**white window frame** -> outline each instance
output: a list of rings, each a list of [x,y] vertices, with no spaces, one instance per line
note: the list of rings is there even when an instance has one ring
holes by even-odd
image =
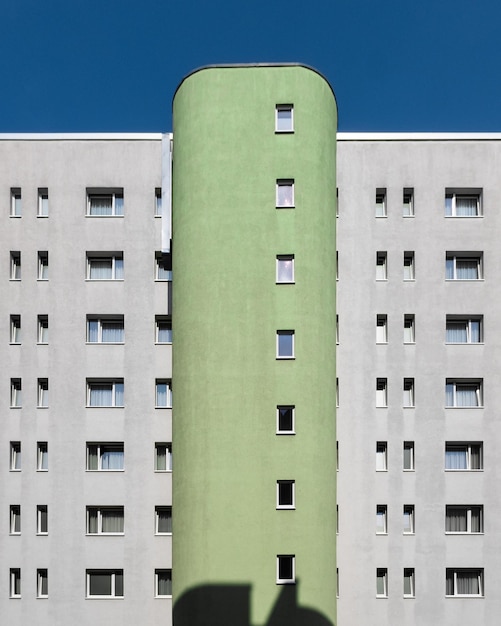
[[[21,315],[10,315],[10,344],[21,344]]]
[[[281,555],[277,555],[276,560],[276,584],[279,585],[295,584],[296,580],[296,570],[295,555],[287,554],[283,554]],[[280,574],[282,560],[285,564],[285,559],[287,559],[287,563],[290,564],[291,573],[291,577],[282,577]]]
[[[458,535],[480,535],[484,534],[484,509],[483,505],[465,505],[449,504],[445,506],[445,534]],[[453,510],[464,512],[466,520],[466,530],[456,531],[447,530],[447,520],[449,515]],[[476,531],[472,530],[472,524],[473,512],[478,513],[480,530]]]
[[[376,471],[388,471],[388,447],[386,441],[378,441],[376,444]]]
[[[290,360],[295,358],[295,330],[287,330],[276,330],[276,360]],[[291,337],[291,352],[286,354],[280,354],[280,337],[282,336]]]
[[[387,504],[377,504],[376,507],[376,535],[387,535]]]
[[[116,505],[118,506],[86,506],[86,534],[90,536],[120,536],[124,535],[125,523],[124,506]],[[110,512],[111,510],[117,514],[121,513],[123,531],[111,532],[103,530],[103,513]],[[95,513],[97,520],[97,528],[96,532],[91,532],[90,527],[91,516]]]
[[[119,384],[122,386],[122,396],[124,397],[124,378],[120,378],[116,379],[87,379],[87,401],[86,408],[124,408],[126,402],[123,400],[122,404],[117,404],[118,400],[117,397],[120,393],[117,393]],[[111,404],[91,404],[93,386],[97,386],[96,385],[109,387],[111,391]]]
[[[276,284],[295,284],[295,278],[294,269],[295,271],[294,255],[288,254],[290,255],[276,255]],[[287,275],[285,279],[283,275]]]
[[[295,480],[277,480],[276,485],[276,509],[286,509],[288,510],[295,509]],[[282,486],[286,486],[290,487],[291,502],[283,502],[285,495],[282,490]]]
[[[173,463],[172,448],[172,443],[168,442],[155,442],[155,457],[154,472],[172,472]],[[165,454],[161,455],[165,457],[165,468],[159,467],[160,463],[159,462],[161,458],[159,455],[160,450]]]
[[[172,380],[168,379],[155,379],[155,408],[164,409],[172,409],[173,405],[173,399]],[[165,403],[160,403],[161,396],[160,387],[164,386],[166,387],[165,399]]]
[[[376,598],[388,598],[388,568],[376,568]],[[380,591],[380,584],[379,586],[380,580],[382,584]]]
[[[294,185],[295,187],[294,179],[276,179],[276,208],[295,208],[295,194]],[[287,193],[287,197],[284,202],[280,198],[281,194],[281,188],[287,188],[291,190]]]
[[[404,568],[403,579],[404,577],[403,584],[403,594],[404,598],[415,598],[415,568]],[[408,579],[408,590],[406,590],[406,579]]]
[[[408,535],[415,535],[415,506],[412,504],[403,504],[403,534]],[[407,518],[408,522],[405,522]]]
[[[22,195],[21,188],[17,187],[10,188],[10,196],[11,200],[10,205],[10,218],[18,218],[22,217]]]
[[[10,505],[9,510],[10,508],[10,518],[9,535],[21,535],[21,505]]]
[[[10,408],[22,408],[22,382],[21,378],[11,378],[11,389]]]
[[[404,441],[403,446],[403,471],[415,471],[415,452],[414,441]],[[408,463],[408,467],[406,467],[406,452],[408,449],[408,458],[409,462]]]
[[[10,568],[10,581],[9,588],[10,586],[9,597],[12,599],[17,598],[21,598],[21,568]]]
[[[172,266],[172,257],[170,253],[164,253],[157,251],[155,254],[155,281],[166,282],[171,282],[173,277]]]
[[[48,535],[48,505],[37,505],[37,535]],[[44,520],[45,522],[45,531],[44,528]],[[45,515],[45,521],[44,518],[44,513]]]
[[[155,598],[172,598],[172,569],[166,568],[155,569]],[[162,575],[165,573],[170,581],[171,593],[165,594],[161,594],[159,586],[160,582],[160,575]]]
[[[403,408],[415,408],[415,382],[414,378],[403,378]]]
[[[48,572],[47,568],[37,568],[37,598],[48,598]]]
[[[482,190],[460,190],[446,189],[445,196],[445,202],[444,211],[445,217],[452,218],[475,218],[482,217]],[[476,204],[475,215],[462,215],[458,210],[458,205],[460,200],[473,200]]]
[[[414,217],[414,188],[404,188],[403,193],[402,216],[405,218]]]
[[[388,320],[386,314],[377,314],[376,317],[376,344],[388,344]]]
[[[109,315],[98,317],[100,316],[87,315],[86,331],[87,333],[86,342],[93,345],[96,344],[115,344],[119,345],[124,343],[125,334],[124,325],[124,315]],[[122,341],[103,341],[103,328],[108,324],[121,324],[122,337]],[[97,323],[97,341],[91,341],[90,323]]]
[[[446,281],[453,281],[470,282],[483,280],[483,252],[446,252]],[[464,262],[463,261],[476,262],[476,278],[458,278],[458,263]],[[452,271],[452,276],[448,278],[448,272],[449,266]]]
[[[37,444],[37,471],[45,472],[48,471],[48,442],[44,441],[38,441]]]
[[[388,408],[388,385],[387,378],[379,378],[379,376],[376,380],[376,408]]]
[[[155,506],[155,535],[172,535],[172,531],[163,531],[159,530],[160,526],[160,520],[162,512],[167,514],[167,520],[171,519],[170,520],[170,525],[172,529],[172,507],[170,506],[158,505],[160,506]]]
[[[277,104],[275,108],[275,133],[294,133],[294,106],[291,104]],[[283,120],[282,128],[279,118],[279,112],[290,112],[290,117]]]
[[[10,280],[15,281],[21,281],[21,251],[10,251]]]
[[[386,190],[387,189],[383,188],[376,189],[375,202],[375,218],[383,218],[387,217],[387,201]]]
[[[477,345],[483,343],[483,315],[478,315],[466,316],[446,315],[446,332],[445,343],[453,345]],[[466,341],[462,341],[456,342],[447,340],[447,333],[449,329],[448,324],[463,325],[466,338]],[[476,334],[473,330],[472,324],[478,324],[478,333],[479,341],[472,341],[472,337]]]
[[[483,442],[460,442],[446,441],[445,446],[445,471],[474,471],[472,472],[483,471]],[[452,452],[458,452],[456,451],[464,452],[466,468],[453,468],[447,467],[447,451]],[[479,462],[479,467],[477,468],[472,467],[473,456],[472,451],[473,446],[479,450],[475,450],[475,456],[478,456]]]
[[[403,278],[404,281],[415,281],[415,255],[413,251],[408,251],[404,252],[403,259],[403,267],[404,271]]]
[[[110,253],[104,252],[102,253],[87,253],[87,269],[86,280],[99,282],[106,281],[124,281],[124,257],[122,252]],[[92,272],[92,266],[93,262],[104,262],[102,261],[110,262],[110,276],[103,278],[98,278],[91,276]]]
[[[124,592],[123,569],[114,570],[106,569],[86,569],[86,599],[123,599]],[[107,595],[90,595],[91,577],[93,574],[102,575],[110,575],[111,594]],[[116,576],[118,575],[122,577],[122,594],[117,593]]]
[[[87,442],[86,447],[86,471],[98,472],[123,472],[125,468],[125,463],[124,442]],[[122,453],[122,467],[118,468],[103,468],[102,462],[103,456],[109,451],[116,451]],[[96,447],[95,451],[97,459],[97,468],[91,468],[90,457],[91,448]]]
[[[38,195],[37,218],[45,218],[49,217],[49,203],[48,188],[38,188]]]
[[[386,281],[388,276],[387,265],[387,251],[378,251],[376,254],[376,281]]]
[[[38,344],[48,344],[48,332],[49,330],[48,315],[37,315],[38,331],[37,335],[38,339]]]
[[[446,381],[446,397],[445,408],[466,409],[479,409],[483,408],[483,379],[448,379]],[[459,387],[468,388],[475,391],[476,405],[457,405],[457,392]],[[448,395],[447,390],[448,386],[452,388],[452,404],[447,404]]]
[[[86,217],[93,217],[104,218],[115,217],[124,217],[124,196],[123,189],[113,190],[91,190],[87,189],[87,204]],[[93,209],[92,205],[94,200],[103,199],[110,200],[110,214],[105,214],[93,213]]]
[[[463,598],[484,597],[484,568],[446,568],[446,581],[452,574],[453,580],[453,593],[448,595],[446,590],[446,597],[458,597]],[[477,578],[479,593],[477,594],[459,594],[458,592],[457,577],[459,572],[464,573],[469,572]]]
[[[49,383],[47,378],[38,378],[37,408],[48,408],[49,404]]]
[[[155,316],[155,344],[172,344],[172,319],[168,316]],[[160,332],[165,331],[168,335],[170,332],[170,341],[160,341]],[[162,329],[161,326],[166,325],[166,328]]]
[[[49,255],[48,251],[38,251],[38,270],[37,281],[47,281],[49,277]]]
[[[276,420],[276,435],[288,435],[295,434],[295,405],[277,405]],[[281,416],[281,411],[285,411],[290,412],[291,420],[291,428],[289,429],[281,428],[280,426]]]

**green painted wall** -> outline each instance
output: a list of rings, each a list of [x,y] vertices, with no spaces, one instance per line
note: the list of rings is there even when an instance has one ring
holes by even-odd
[[[173,572],[175,605],[188,591],[208,585],[251,585],[250,624],[265,624],[283,587],[276,586],[276,554],[296,554],[297,604],[316,610],[335,625],[336,570],[335,353],[335,166],[336,104],[330,87],[318,73],[301,66],[210,67],[193,73],[182,82],[174,98],[173,238],[173,320],[175,336],[173,347],[174,412],[173,437],[175,460],[173,495]],[[296,436],[276,436],[276,405],[296,404]],[[276,361],[275,352],[276,329],[295,329],[295,361]],[[295,179],[295,209],[275,209],[275,183],[278,178]],[[295,254],[295,285],[275,284],[275,255]],[[276,510],[276,480],[296,480],[296,510]],[[275,134],[275,104],[294,103],[295,133]]]

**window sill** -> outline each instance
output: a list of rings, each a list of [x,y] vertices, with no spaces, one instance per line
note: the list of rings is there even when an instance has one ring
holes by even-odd
[[[295,205],[282,205],[278,206],[278,205],[274,208],[279,209],[294,209],[295,207]]]
[[[172,345],[172,342],[155,342],[155,345]]]
[[[377,340],[376,345],[387,345],[388,343],[388,341],[378,341]]]
[[[42,219],[48,219],[49,216],[47,215],[37,215],[37,218]]]
[[[483,536],[485,532],[470,532],[462,531],[458,532],[450,531],[445,531],[445,535],[448,536],[452,536],[456,535],[465,536],[465,535],[470,536],[470,535],[475,536]]]
[[[401,408],[406,409],[415,409],[415,406],[404,406]]]
[[[119,472],[123,472],[126,470],[122,469],[105,469],[91,470],[87,469],[84,471],[92,473],[100,473]]]
[[[401,216],[405,219],[411,219],[415,218],[415,215],[403,215]]]
[[[461,282],[461,283],[465,282],[469,283],[476,282],[484,282],[484,279],[482,278],[470,279],[447,279],[446,277],[445,282]]]
[[[48,282],[49,279],[45,278],[37,278],[37,282]]]
[[[386,532],[376,532],[375,534],[378,536],[388,536],[388,533]]]
[[[406,345],[415,345],[416,342],[415,341],[409,342],[405,342],[404,340],[403,344]]]
[[[483,215],[462,216],[456,215],[445,215],[444,217],[447,219],[482,219],[483,217]]]
[[[13,219],[19,219],[23,216],[19,215],[10,215],[9,217]]]
[[[36,599],[46,600],[48,599],[48,595],[44,596],[37,596]]]
[[[172,532],[167,532],[163,533],[159,532],[157,532],[156,531],[155,536],[172,536]]]
[[[452,599],[456,598],[463,599],[484,599],[485,596],[483,595],[466,594],[462,595],[456,594],[458,595],[446,595],[445,598],[448,599]]]
[[[155,282],[167,283],[171,283],[173,281],[168,279],[155,278],[154,281]]]
[[[122,600],[125,598],[122,596],[86,596],[86,600]]]
[[[388,472],[388,470],[386,469],[376,469],[376,472]]]
[[[37,469],[36,472],[41,473],[46,473],[50,470],[46,469]]]
[[[386,215],[376,215],[375,218],[378,219],[387,219],[388,216]]]
[[[87,340],[86,345],[124,345],[125,342],[88,342]]]
[[[48,345],[48,342],[37,342],[37,345]]]
[[[123,537],[125,533],[124,532],[120,533],[113,533],[109,532],[111,533],[86,533],[86,536],[91,537],[109,537],[107,536],[116,537]]]
[[[168,473],[172,473],[172,469],[168,469],[164,470],[154,470],[154,473],[158,473],[163,474]]]
[[[93,405],[86,405],[85,408],[96,409],[104,409],[102,408],[109,409],[121,409],[125,408],[124,405],[119,406],[105,405],[99,405],[101,406]]]
[[[411,473],[415,472],[415,469],[403,469],[403,472],[411,472]]]
[[[295,284],[295,281],[276,281],[276,284],[279,285],[291,285]]]
[[[17,596],[9,596],[9,599],[21,599],[21,596],[19,595]]]
[[[36,536],[48,536],[48,532],[39,532],[41,533],[36,533]]]
[[[404,277],[403,282],[416,282],[416,279],[414,278],[405,278]]]
[[[22,406],[10,406],[10,409],[22,409]]]
[[[411,595],[405,595],[404,594],[403,599],[415,599],[415,596]]]
[[[279,135],[288,134],[294,134],[294,130],[281,130],[275,129],[275,134],[281,134]]]
[[[172,409],[172,406],[155,406],[155,409]]]
[[[388,599],[388,596],[384,595],[386,596],[381,595],[377,595],[376,598],[377,599]]]
[[[21,345],[21,342],[10,342],[9,346],[10,345]]]
[[[276,360],[284,361],[285,360],[295,360],[295,356],[276,356]]]
[[[16,473],[20,473],[21,471],[21,469],[9,469],[10,472]]]
[[[386,278],[375,278],[376,282],[388,282],[388,279]]]
[[[482,409],[484,408],[483,404],[482,406],[446,406],[443,408],[448,409],[457,409],[462,410],[466,409],[471,410],[477,410]]]
[[[124,282],[124,279],[115,279],[111,278],[103,279],[93,279],[87,278],[86,277],[85,282],[95,282],[99,283],[114,282]]]
[[[21,282],[21,279],[10,278],[9,281],[12,282]]]
[[[94,215],[86,214],[85,218],[94,218],[103,219],[116,218],[123,219],[124,217],[124,215]]]
[[[297,508],[294,506],[276,506],[276,510],[294,510]]]
[[[50,407],[46,406],[38,406],[35,408],[40,409],[47,409]]]
[[[293,580],[277,580],[276,583],[276,585],[295,585],[297,581]]]
[[[484,342],[445,342],[445,345],[465,345],[469,346],[480,345],[485,345]]]
[[[21,532],[12,532],[8,534],[10,535],[8,536],[21,536]]]
[[[483,472],[483,469],[476,469],[458,468],[460,469],[445,468],[444,471],[447,472]]]
[[[405,532],[405,530],[402,534],[405,536],[415,536],[415,532]]]
[[[295,431],[276,431],[276,435],[281,436],[288,436],[297,434],[295,432]]]
[[[383,405],[385,406],[377,406],[374,408],[379,409],[387,409],[388,407],[388,405]]]
[[[164,595],[160,596],[156,595],[155,598],[156,599],[172,599],[172,595]]]

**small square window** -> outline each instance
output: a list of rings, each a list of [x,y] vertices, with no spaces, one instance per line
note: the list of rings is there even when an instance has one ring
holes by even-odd
[[[446,379],[445,392],[445,404],[446,408],[480,408],[483,406],[482,387],[482,379]]]
[[[22,384],[20,378],[11,378],[11,389],[10,408],[21,408],[22,404]]]
[[[403,188],[403,206],[402,213],[403,217],[414,217],[414,188]]]
[[[464,568],[458,569],[446,568],[446,596],[471,597],[484,597],[484,568]]]
[[[377,568],[376,575],[376,593],[377,597],[388,597],[388,573],[387,568]]]
[[[376,505],[376,534],[387,534],[387,505]]]
[[[277,255],[276,260],[276,283],[294,283],[294,255]]]
[[[119,344],[124,342],[124,315],[105,316],[99,317],[100,316],[87,315],[87,343],[117,343]]]
[[[10,568],[10,598],[21,598],[21,568]]]
[[[376,217],[387,217],[386,200],[386,189],[382,188],[376,189],[375,204],[375,213]]]
[[[403,408],[414,408],[415,406],[414,378],[403,378]]]
[[[10,505],[10,534],[17,535],[21,534],[21,505]]]
[[[21,252],[17,251],[10,251],[10,280],[21,280]]]
[[[15,187],[10,189],[11,194],[10,217],[22,217],[22,203],[21,188]]]
[[[482,332],[483,320],[483,316],[479,315],[475,316],[466,316],[446,315],[446,343],[471,344],[481,343],[483,340]]]
[[[378,251],[376,254],[376,280],[387,280],[387,253],[384,251]]]
[[[21,344],[21,315],[10,315],[10,344]]]
[[[86,514],[87,534],[94,535],[124,535],[124,506],[96,507],[88,506],[86,509]]]
[[[376,471],[387,471],[388,467],[387,466],[387,442],[379,441],[376,445]]]
[[[155,217],[161,217],[162,215],[162,189],[160,188],[156,188],[155,191],[155,198],[154,213]]]
[[[277,480],[277,502],[276,509],[295,509],[295,480]]]
[[[124,261],[122,252],[118,253],[93,253],[87,252],[87,280],[124,280]]]
[[[278,330],[276,336],[276,351],[277,349],[276,358],[279,359],[294,359],[294,343],[295,334],[293,330]]]
[[[414,314],[405,314],[404,317],[404,343],[415,343],[415,318]]]
[[[168,506],[155,506],[155,534],[172,534],[172,507]]]
[[[37,471],[48,471],[48,442],[37,442]]]
[[[415,516],[414,505],[403,505],[403,534],[415,534]]]
[[[403,593],[404,597],[412,598],[415,597],[415,572],[414,568],[404,568],[404,578]]]
[[[37,505],[37,534],[44,535],[48,534],[48,509],[47,505]]]
[[[49,388],[48,379],[44,378],[38,378],[38,391],[37,408],[48,408],[49,398]]]
[[[172,569],[155,569],[155,597],[172,597]]]
[[[293,105],[291,104],[277,104],[275,111],[275,131],[278,133],[290,133],[294,132]]]
[[[155,471],[172,471],[172,443],[155,443]]]
[[[170,253],[164,253],[156,251],[155,254],[155,280],[162,281],[172,281],[172,257]]]
[[[87,586],[87,598],[112,598],[123,597],[124,593],[123,588],[123,570],[86,570]]]
[[[124,384],[123,379],[115,379],[111,380],[105,379],[87,379],[87,407],[124,407]]]
[[[414,462],[415,464],[414,442],[410,441],[405,441],[403,444],[403,471],[414,471],[415,467]]]
[[[89,471],[124,471],[124,445],[122,441],[116,443],[87,443],[87,454],[86,469]]]
[[[376,407],[381,408],[385,408],[388,406],[387,389],[387,378],[376,378]]]
[[[446,280],[479,280],[483,279],[483,253],[475,252],[446,252]]]
[[[155,383],[155,408],[172,408],[173,404],[172,384],[170,380],[157,379]]]
[[[48,598],[48,570],[43,568],[37,570],[37,598]]]
[[[38,315],[38,344],[47,344],[48,342],[49,325],[48,320],[48,315]]]
[[[387,335],[387,314],[378,314],[376,317],[376,343],[387,343],[388,340]]]
[[[38,252],[38,280],[48,280],[49,276],[49,259],[47,251]]]
[[[280,179],[276,181],[276,208],[294,208],[294,180],[290,179]]]
[[[166,343],[168,344],[172,343],[172,325],[171,318],[167,316],[163,316],[157,315],[155,318],[155,342],[162,344]]]
[[[445,194],[445,217],[481,217],[481,201],[482,189],[446,189]]]
[[[123,189],[113,189],[109,190],[103,189],[87,189],[87,216],[98,217],[122,217],[124,214],[124,198]]]
[[[49,217],[49,203],[48,188],[38,188],[38,204],[37,217]]]
[[[415,257],[414,252],[410,251],[411,252],[404,252],[403,263],[404,272],[403,275],[403,279],[409,281],[415,279]]]
[[[277,434],[295,434],[295,407],[292,405],[278,405],[277,408]]]
[[[21,442],[17,441],[10,441],[10,471],[21,471],[21,459],[22,461],[21,452]]]
[[[445,469],[455,471],[474,471],[483,469],[483,442],[446,442],[445,447]]]
[[[277,555],[277,584],[295,584],[295,555]]]

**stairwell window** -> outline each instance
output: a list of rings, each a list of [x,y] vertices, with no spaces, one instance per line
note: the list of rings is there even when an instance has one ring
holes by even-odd
[[[293,359],[295,355],[294,354],[294,343],[295,335],[294,330],[278,330],[276,336],[276,359]]]
[[[277,104],[275,110],[275,133],[294,133],[294,114],[293,116],[294,109],[292,104]]]
[[[277,502],[276,509],[295,509],[295,480],[277,480]]]
[[[276,182],[276,208],[294,208],[294,179],[278,179]]]
[[[276,260],[276,283],[294,283],[294,255],[277,255]]]
[[[276,565],[277,569],[277,573],[276,584],[295,584],[295,555],[277,555],[277,560]]]

